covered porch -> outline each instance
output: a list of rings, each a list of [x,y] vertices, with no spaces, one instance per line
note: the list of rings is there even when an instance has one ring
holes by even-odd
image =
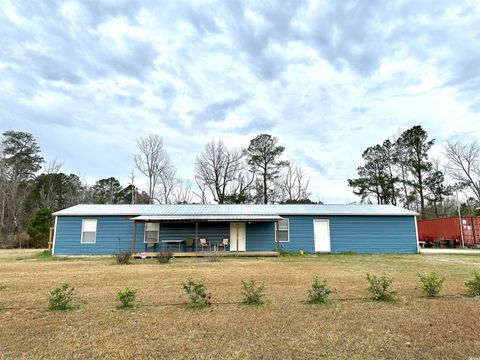
[[[283,219],[277,215],[254,215],[250,216],[240,215],[232,215],[226,216],[214,215],[179,216],[175,215],[143,215],[132,218],[133,224],[133,235],[132,250],[134,254],[144,253],[153,254],[163,251],[173,252],[175,257],[207,256],[212,254],[250,256],[274,256],[278,253],[274,251],[275,243],[271,242],[267,249],[260,249],[254,246],[248,246],[249,236],[253,239],[258,236],[255,230],[259,228],[268,229],[268,237],[274,239],[275,235],[276,223]]]

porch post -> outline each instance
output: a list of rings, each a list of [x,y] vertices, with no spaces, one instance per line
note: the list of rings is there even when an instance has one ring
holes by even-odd
[[[198,247],[197,249],[198,243],[199,225],[197,221],[195,224],[195,252],[198,252]]]
[[[275,239],[277,248],[277,252],[280,253],[280,248],[278,235],[279,235],[278,225],[279,221],[276,221],[275,224]]]
[[[133,247],[132,252],[134,255],[136,248],[136,235],[137,233],[136,228],[137,230],[136,226],[137,224],[135,220],[134,219],[133,226]]]

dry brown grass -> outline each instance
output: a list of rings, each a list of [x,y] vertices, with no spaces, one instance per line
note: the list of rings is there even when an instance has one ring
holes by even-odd
[[[475,255],[337,255],[265,259],[225,259],[221,262],[208,262],[204,260],[175,260],[164,266],[154,261],[124,266],[114,265],[112,259],[41,260],[32,253],[24,256],[18,251],[8,255],[0,250],[0,305],[7,309],[0,311],[0,359],[117,359],[121,358],[224,359],[307,359],[330,358],[434,359],[441,358],[463,359],[480,356],[480,299],[462,297],[464,280],[470,277],[472,269],[480,266],[480,257]],[[375,303],[367,300],[365,272],[379,274],[385,272],[394,278],[401,300],[396,303]],[[209,309],[191,310],[177,304],[187,301],[180,284],[188,277],[204,279],[215,303]],[[46,311],[48,291],[66,281],[76,288],[78,310],[53,314]],[[335,306],[325,307],[304,304],[307,290],[316,275],[326,278],[337,290]],[[423,299],[415,286],[418,272],[436,270],[447,276],[442,294],[451,295],[434,300]],[[265,284],[270,305],[252,308],[241,304],[241,280],[252,278]],[[137,299],[142,306],[133,310],[117,310],[115,293],[126,286],[138,289]]]

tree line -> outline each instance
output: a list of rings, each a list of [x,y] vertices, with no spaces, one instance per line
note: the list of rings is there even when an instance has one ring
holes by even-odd
[[[387,139],[381,144],[369,147],[362,154],[363,164],[357,168],[358,178],[348,179],[348,184],[364,203],[391,204],[418,211],[423,218],[445,216],[454,214],[457,206],[456,194],[460,192],[466,195],[467,200],[462,204],[462,214],[476,214],[480,205],[480,147],[477,142],[465,143],[458,141],[448,142],[443,148],[443,159],[431,159],[429,153],[435,142],[421,126],[417,125],[408,129],[392,140]]]
[[[151,134],[137,138],[137,154],[133,156],[136,172],[145,177],[148,188],[143,189],[135,183],[136,174],[133,169],[129,176],[129,184],[124,188],[116,177],[108,177],[97,180],[93,185],[89,185],[77,174],[67,174],[61,171],[62,163],[56,160],[46,162],[36,141],[32,134],[20,131],[5,131],[0,142],[0,247],[46,246],[49,229],[52,223],[52,212],[81,203],[108,204],[137,204],[160,203],[164,204],[187,203],[204,203],[215,202],[221,204],[248,203],[310,203],[309,178],[303,168],[291,161],[284,159],[285,147],[281,146],[277,138],[268,134],[261,134],[252,139],[246,147],[229,147],[221,140],[211,140],[195,159],[193,181],[180,178],[159,134]]]

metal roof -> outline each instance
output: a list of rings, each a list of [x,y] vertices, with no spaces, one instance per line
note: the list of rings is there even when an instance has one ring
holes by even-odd
[[[132,218],[132,220],[153,221],[190,221],[194,220],[209,221],[276,221],[284,219],[277,215],[143,215],[136,217]]]
[[[219,215],[245,215],[249,216],[256,215],[321,215],[325,216],[332,215],[369,215],[386,216],[390,215],[407,216],[419,215],[415,212],[391,205],[357,204],[281,204],[242,204],[238,205],[212,204],[166,205],[160,204],[110,205],[84,204],[75,206],[53,213],[57,216],[103,216],[114,215],[137,216],[146,215],[169,216],[178,215],[191,217],[192,216],[209,215],[207,216]]]

